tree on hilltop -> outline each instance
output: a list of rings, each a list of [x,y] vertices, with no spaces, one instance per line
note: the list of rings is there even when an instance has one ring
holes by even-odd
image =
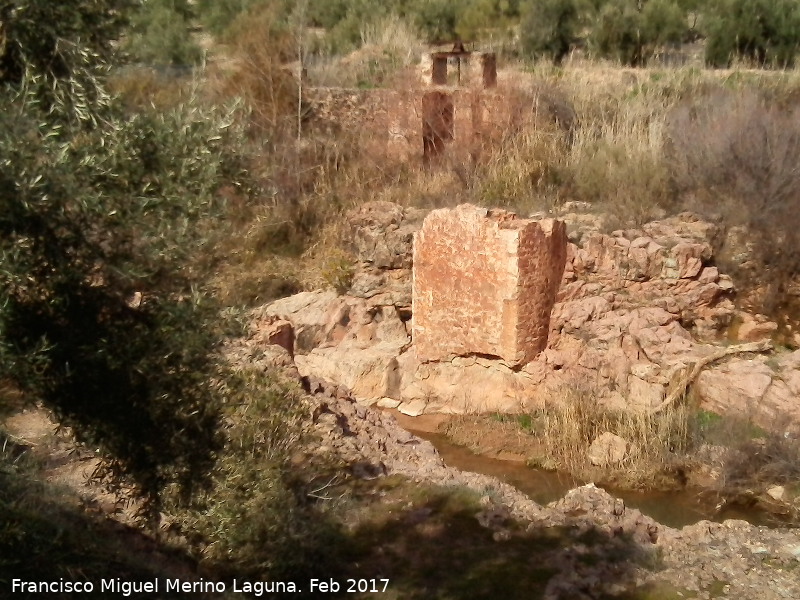
[[[589,38],[590,45],[595,53],[604,57],[615,58],[623,64],[633,66],[644,66],[656,50],[664,45],[679,43],[685,35],[688,27],[684,10],[673,0],[610,0],[600,8],[597,22]]]

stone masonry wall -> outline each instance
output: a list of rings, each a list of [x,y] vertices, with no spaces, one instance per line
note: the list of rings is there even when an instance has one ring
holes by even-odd
[[[551,220],[535,221],[518,218],[511,213],[463,205],[453,209],[435,210],[428,215],[415,239],[413,287],[413,339],[418,359],[425,361],[449,360],[456,356],[479,355],[498,356],[514,367],[531,361],[546,346],[551,311],[565,266],[567,238],[564,223]]]
[[[415,90],[359,90],[340,88],[312,88],[306,92],[313,116],[311,123],[311,130],[328,133],[343,131],[358,133],[358,142],[366,151],[366,155],[379,159],[406,161],[421,157],[423,153],[423,93]],[[500,143],[504,135],[520,125],[526,112],[516,95],[508,91],[442,88],[449,97],[454,107],[453,138],[447,142],[447,154],[456,159],[466,159],[475,156],[483,147]]]

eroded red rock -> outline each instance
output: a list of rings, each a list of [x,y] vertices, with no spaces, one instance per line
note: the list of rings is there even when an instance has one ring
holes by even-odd
[[[514,366],[526,364],[547,346],[551,313],[566,261],[566,230],[563,222],[547,219],[539,221],[518,218],[509,212],[463,205],[453,209],[436,210],[429,214],[415,240],[414,251],[413,312],[413,338],[418,359],[425,361],[449,360],[456,356],[481,355],[496,356]]]

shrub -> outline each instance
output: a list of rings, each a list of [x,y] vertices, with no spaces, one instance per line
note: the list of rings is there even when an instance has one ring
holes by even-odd
[[[62,424],[74,426],[77,438],[105,451],[110,475],[130,477],[148,499],[156,501],[166,481],[179,481],[189,491],[213,457],[216,405],[207,378],[216,371],[212,354],[218,335],[214,304],[193,285],[192,259],[210,238],[202,221],[220,210],[213,193],[227,167],[219,154],[223,138],[219,128],[229,125],[195,112],[140,115],[120,121],[107,117],[101,130],[76,133],[35,122],[30,103],[21,107],[14,102],[4,105],[3,115],[16,115],[13,124],[4,116],[0,142],[3,200],[0,222],[2,257],[0,328],[3,350],[2,375],[13,379],[30,397],[40,399],[55,412]],[[20,111],[29,111],[29,119],[19,119]]]
[[[232,68],[212,72],[210,88],[217,103],[224,104],[234,98],[243,101],[247,108],[252,135],[262,140],[266,147],[274,146],[285,139],[286,132],[294,133],[298,106],[298,87],[293,75],[284,67],[285,63],[296,58],[296,47],[290,31],[282,26],[275,8],[269,4],[263,4],[239,15],[228,27],[226,34],[233,60]]]
[[[669,114],[667,156],[673,184],[682,195],[691,200],[691,208],[719,218],[729,227],[744,226],[752,242],[750,272],[742,270],[740,260],[730,260],[728,249],[722,248],[722,261],[728,255],[728,268],[739,274],[738,282],[748,288],[760,287],[760,309],[772,314],[786,299],[792,277],[800,273],[800,186],[800,174],[796,167],[800,159],[800,109],[790,104],[769,99],[757,91],[735,91],[717,90],[676,106]]]
[[[800,480],[800,442],[777,432],[771,432],[755,439],[741,438],[735,440],[724,456],[721,487],[730,493],[738,493],[764,490],[771,485],[796,485]]]
[[[612,57],[627,65],[634,66],[643,66],[658,48],[666,44],[679,42],[686,32],[687,24],[685,13],[673,0],[651,0],[644,4],[631,0],[611,0],[600,10],[598,22],[590,36],[590,42],[595,52],[601,56]]]
[[[238,17],[253,8],[260,6],[278,6],[283,4],[278,0],[196,0],[196,13],[199,19],[206,29],[217,36],[221,36]]]
[[[324,41],[330,51],[337,54],[344,54],[352,51],[360,47],[362,40],[362,32],[364,28],[372,24],[388,18],[390,14],[390,7],[384,3],[371,0],[359,0],[347,3],[347,8],[340,19],[326,33]]]
[[[201,49],[190,37],[188,18],[189,14],[188,5],[184,3],[177,3],[173,0],[151,0],[142,4],[132,24],[130,36],[126,47],[136,60],[149,64],[166,65],[192,65],[198,63],[203,55]]]
[[[640,22],[640,15],[635,3],[630,0],[612,0],[601,9],[598,22],[591,32],[590,43],[595,53],[601,56],[615,58],[624,64],[635,66],[641,65],[644,61]]]
[[[453,40],[457,38],[456,28],[459,10],[463,5],[463,0],[454,1],[448,0],[418,0],[415,4],[415,14],[417,26],[429,42]]]
[[[519,21],[519,2],[504,0],[468,0],[459,7],[455,31],[457,38],[466,41],[491,40],[513,37],[514,25]]]
[[[793,65],[800,43],[800,6],[792,0],[719,0],[711,4],[705,14],[707,39],[706,46],[706,63],[715,67],[728,67],[735,58],[751,61],[760,66],[773,66],[785,68]]]
[[[36,11],[15,13],[45,19],[44,33],[68,36],[52,47],[39,48],[23,24],[11,22],[4,59],[13,60],[13,48],[31,59],[29,69],[18,82],[10,69],[0,94],[0,379],[13,381],[30,399],[40,400],[54,411],[61,424],[72,426],[78,439],[102,451],[112,483],[132,482],[148,501],[154,515],[165,488],[172,483],[187,497],[203,481],[217,446],[218,399],[210,382],[220,371],[212,353],[224,330],[214,303],[198,284],[196,256],[207,252],[223,208],[215,193],[222,181],[240,185],[240,164],[227,137],[240,134],[229,111],[203,110],[199,105],[185,105],[170,111],[123,115],[104,90],[100,54],[80,44],[98,30],[72,30],[75,16],[102,4],[73,1],[73,20],[50,22],[46,6],[35,3]],[[46,52],[56,52],[48,66]]]
[[[524,5],[521,27],[521,41],[523,49],[527,54],[535,57],[546,56],[552,59],[554,63],[559,64],[567,56],[576,40],[578,35],[580,24],[579,0],[533,0]]]
[[[302,392],[297,385],[283,380],[277,375],[243,368],[220,382],[220,393],[227,398],[225,413],[227,426],[224,431],[225,443],[212,474],[212,485],[204,494],[198,494],[191,507],[177,507],[171,515],[185,532],[194,538],[203,560],[223,576],[254,576],[278,579],[335,571],[326,567],[334,560],[336,550],[332,541],[335,532],[304,498],[294,493],[288,466],[290,454],[301,436]]]
[[[651,48],[650,53],[657,48],[669,45],[677,45],[682,41],[687,32],[687,25],[686,14],[683,8],[673,0],[649,0],[642,9],[642,37]]]

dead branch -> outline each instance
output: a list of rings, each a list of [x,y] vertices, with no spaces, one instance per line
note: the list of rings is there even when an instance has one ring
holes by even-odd
[[[770,351],[773,347],[770,339],[765,341],[749,343],[727,347],[702,358],[693,364],[691,368],[685,368],[684,373],[672,390],[661,403],[650,411],[650,414],[657,414],[684,396],[688,387],[694,382],[704,368],[711,364],[728,356],[738,354],[754,352],[760,353]]]
[[[340,499],[345,495],[344,493],[335,498],[334,498],[323,491],[338,484],[339,475],[334,475],[327,483],[313,490],[309,491],[306,495],[307,497],[321,500],[329,500]]]

